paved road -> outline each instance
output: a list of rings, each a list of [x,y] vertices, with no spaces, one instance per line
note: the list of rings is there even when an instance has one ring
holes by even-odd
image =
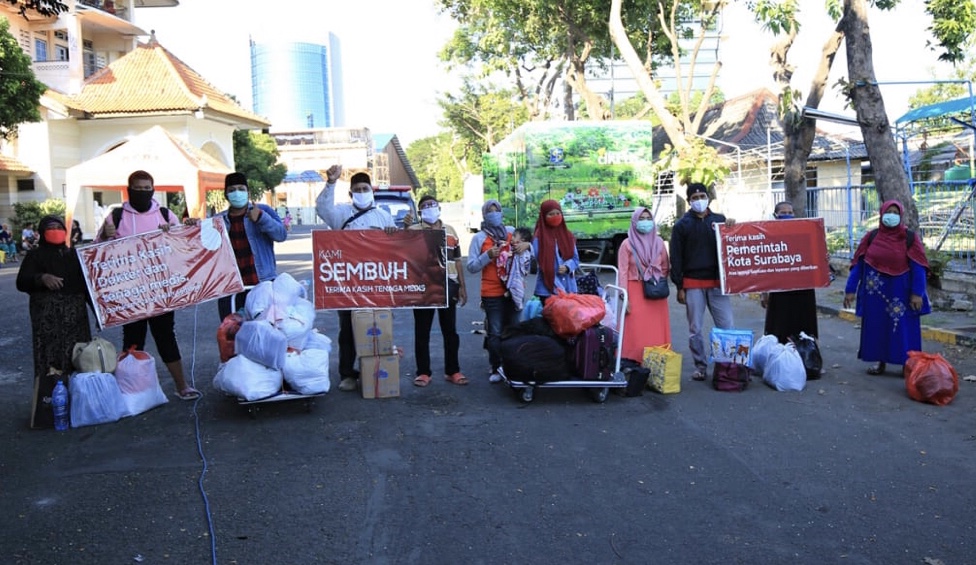
[[[26,296],[13,290],[15,269],[0,269],[0,298],[6,306],[0,338],[4,361],[0,362],[0,502],[4,511],[0,563],[30,564],[187,563],[256,564],[285,563],[447,564],[630,563],[819,563],[876,564],[940,562],[946,565],[973,563],[976,550],[971,474],[974,467],[976,394],[967,381],[952,405],[937,407],[910,401],[899,376],[868,377],[855,357],[858,331],[852,323],[831,316],[821,319],[822,347],[829,372],[801,393],[777,393],[757,380],[743,393],[718,393],[705,384],[685,381],[680,395],[611,396],[604,404],[593,403],[579,390],[543,390],[526,406],[502,385],[489,385],[480,335],[462,334],[462,367],[473,383],[461,388],[436,378],[426,390],[412,387],[411,314],[396,314],[397,343],[405,346],[400,399],[366,401],[351,393],[330,393],[306,414],[296,402],[268,406],[253,421],[237,403],[213,392],[209,385],[217,366],[215,304],[178,313],[178,329],[188,369],[206,396],[197,404],[177,401],[117,423],[59,433],[26,430],[31,362]],[[308,278],[308,234],[297,233],[279,249],[281,271]],[[737,327],[760,329],[763,312],[753,300],[734,298]],[[691,374],[683,309],[671,300],[671,318],[676,350],[685,354],[685,373]],[[965,375],[976,374],[973,350],[937,344]],[[320,312],[317,327],[335,337],[335,314]],[[461,310],[461,328],[482,317],[475,305]],[[163,372],[163,389],[172,394],[173,385]],[[121,332],[110,329],[105,336],[117,342]]]

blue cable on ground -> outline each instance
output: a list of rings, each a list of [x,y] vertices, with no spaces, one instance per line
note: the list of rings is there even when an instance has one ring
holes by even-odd
[[[202,445],[200,430],[200,421],[198,411],[198,403],[203,396],[202,394],[193,401],[193,411],[196,441],[198,453],[201,459],[203,466],[198,482],[198,487],[204,504],[204,508],[207,521],[211,544],[212,561],[213,565],[217,565],[216,548],[216,539],[213,521],[208,498],[204,486],[204,479],[208,469],[208,463]],[[194,310],[193,341],[193,347],[191,356],[190,377],[190,384],[196,390],[195,377],[195,363],[197,328],[197,316],[199,305],[195,305]]]

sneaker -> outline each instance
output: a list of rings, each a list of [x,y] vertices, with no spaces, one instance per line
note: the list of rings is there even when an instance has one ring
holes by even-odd
[[[503,368],[499,367],[492,372],[489,377],[489,383],[498,383],[504,381],[504,373]]]
[[[339,390],[344,392],[355,391],[358,386],[358,380],[354,378],[348,377],[346,378],[342,378],[339,384]]]

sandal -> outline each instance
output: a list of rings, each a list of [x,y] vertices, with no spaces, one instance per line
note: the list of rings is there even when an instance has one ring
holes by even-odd
[[[178,392],[177,395],[181,400],[188,401],[199,399],[203,394],[191,386],[187,386]]]
[[[704,372],[702,371],[696,371],[692,376],[692,380],[697,381],[704,381],[706,380],[706,376]]]
[[[468,380],[462,373],[458,372],[450,375],[445,375],[445,379],[450,382],[456,385],[468,385]]]
[[[886,368],[885,363],[879,363],[876,365],[871,367],[866,370],[867,374],[872,375],[880,375],[884,373]]]
[[[416,377],[413,381],[414,386],[421,387],[426,387],[430,383],[431,377],[425,374],[421,374]]]

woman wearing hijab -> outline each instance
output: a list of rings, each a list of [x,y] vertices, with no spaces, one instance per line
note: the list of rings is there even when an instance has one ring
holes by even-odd
[[[552,200],[546,200],[541,205],[538,219],[535,228],[532,246],[533,255],[537,260],[539,270],[534,293],[543,304],[549,296],[556,294],[558,289],[568,293],[577,293],[577,286],[575,272],[580,262],[575,238],[566,225],[559,202]]]
[[[485,346],[489,354],[490,370],[489,381],[493,383],[501,382],[503,378],[502,361],[500,350],[502,331],[517,322],[518,314],[515,304],[507,292],[506,286],[499,274],[496,260],[506,246],[515,247],[514,251],[520,253],[530,248],[530,242],[524,242],[511,245],[510,240],[515,228],[504,225],[500,201],[491,198],[485,202],[482,208],[483,218],[480,231],[474,235],[470,244],[466,267],[469,273],[481,273],[481,306],[486,316],[486,333]]]
[[[643,291],[643,280],[667,278],[669,274],[669,259],[666,245],[658,234],[652,214],[647,208],[638,207],[632,215],[628,236],[621,244],[617,254],[619,275],[622,281],[626,281],[628,300],[622,345],[621,357],[639,361],[643,359],[643,348],[671,343],[668,299],[645,299]]]
[[[786,344],[790,338],[798,335],[802,332],[814,338],[819,336],[817,315],[816,294],[813,288],[788,291],[762,293],[760,300],[761,306],[766,309],[764,333],[776,336],[780,343]],[[781,201],[774,206],[774,217],[778,220],[794,219],[793,205],[787,201]]]
[[[40,384],[39,397],[50,396],[56,383],[48,374],[53,367],[66,375],[72,371],[71,353],[75,343],[91,341],[91,335],[87,307],[87,288],[77,253],[66,246],[67,230],[63,221],[56,216],[46,216],[39,222],[37,247],[28,253],[21,264],[16,283],[18,290],[29,294],[29,311],[32,327],[35,381]],[[53,427],[53,413],[48,410],[36,410],[32,427]]]
[[[849,308],[856,298],[856,315],[862,318],[858,358],[876,364],[867,370],[868,374],[876,375],[884,373],[887,364],[904,365],[909,350],[921,350],[921,316],[931,311],[926,292],[928,265],[921,239],[918,234],[908,231],[904,224],[904,209],[901,203],[890,199],[882,205],[880,227],[867,233],[861,241],[853,257],[844,297],[844,307]]]

